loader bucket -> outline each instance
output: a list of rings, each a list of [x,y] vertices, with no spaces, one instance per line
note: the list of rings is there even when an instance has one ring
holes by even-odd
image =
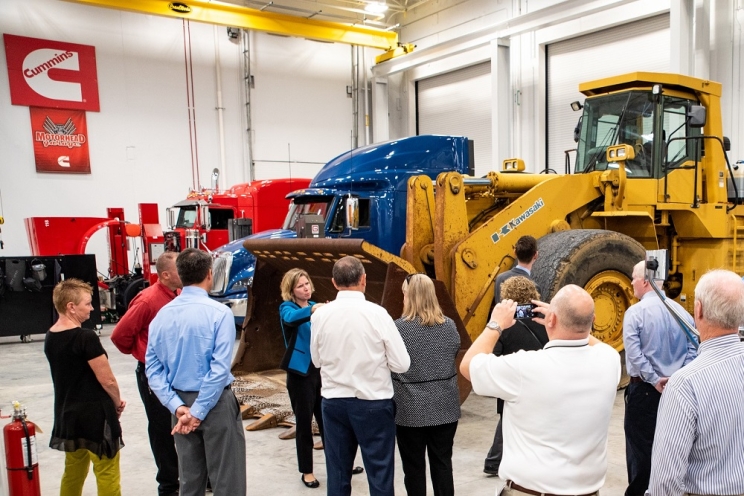
[[[279,319],[279,306],[282,302],[280,291],[280,281],[288,269],[298,267],[307,271],[315,288],[313,301],[322,302],[334,300],[337,292],[332,282],[332,267],[337,260],[348,255],[357,257],[362,261],[367,276],[366,299],[384,307],[394,320],[401,316],[403,307],[402,286],[407,274],[417,272],[409,263],[360,239],[253,239],[244,241],[244,247],[256,256],[256,269],[252,286],[249,305],[238,350],[231,367],[232,373],[237,376],[278,369],[285,350]],[[438,299],[445,314],[455,321],[461,340],[461,348],[457,361],[458,365],[471,341],[446,289],[440,281],[434,281]],[[465,400],[471,389],[470,383],[460,376],[459,382],[461,401]]]

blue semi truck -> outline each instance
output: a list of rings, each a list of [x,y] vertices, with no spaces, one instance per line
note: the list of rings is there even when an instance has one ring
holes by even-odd
[[[464,137],[426,135],[404,138],[366,146],[341,154],[327,163],[318,173],[307,188],[290,193],[287,197],[292,199],[283,228],[257,233],[246,238],[237,239],[215,250],[213,267],[214,281],[210,296],[232,308],[237,326],[241,326],[246,314],[250,288],[252,284],[256,260],[252,254],[243,248],[244,239],[266,239],[295,238],[309,220],[307,237],[346,238],[362,239],[391,253],[399,253],[405,241],[405,213],[407,197],[407,182],[410,177],[425,174],[434,179],[442,172],[453,171],[473,175],[474,171],[472,142]],[[347,210],[354,210],[354,220],[350,221]],[[317,232],[322,227],[324,233]]]

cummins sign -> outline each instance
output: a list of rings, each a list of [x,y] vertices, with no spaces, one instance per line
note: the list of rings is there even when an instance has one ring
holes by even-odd
[[[4,39],[11,94],[11,103],[15,105],[95,111],[100,111],[96,68],[95,47],[83,45],[4,34]]]

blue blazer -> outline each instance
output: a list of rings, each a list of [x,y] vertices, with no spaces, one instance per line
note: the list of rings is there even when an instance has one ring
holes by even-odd
[[[291,301],[285,301],[280,306],[280,321],[286,350],[280,366],[284,370],[306,376],[311,368],[310,343],[310,324],[311,308],[315,303],[310,301],[308,306],[303,308]]]

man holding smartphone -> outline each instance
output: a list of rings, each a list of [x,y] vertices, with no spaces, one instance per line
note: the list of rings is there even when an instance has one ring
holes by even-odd
[[[541,494],[595,496],[604,484],[607,467],[607,440],[609,423],[620,377],[620,361],[618,351],[590,336],[594,317],[594,302],[586,291],[575,285],[567,285],[557,292],[550,304],[535,301],[535,312],[545,317],[533,319],[544,325],[550,340],[543,350],[524,352],[498,357],[490,353],[501,336],[502,330],[515,325],[516,302],[507,298],[495,306],[489,323],[464,356],[460,368],[462,375],[471,381],[476,394],[501,398],[505,401],[504,416],[504,457],[499,471],[506,484],[501,495],[506,496],[537,495]]]

